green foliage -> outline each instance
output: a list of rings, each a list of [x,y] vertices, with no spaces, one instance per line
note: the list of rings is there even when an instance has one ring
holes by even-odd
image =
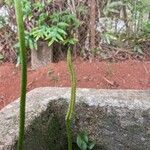
[[[85,15],[87,13],[88,9],[88,7],[82,4],[80,4],[77,8],[77,13],[79,13],[81,15]]]
[[[61,12],[56,12],[54,13],[50,16],[51,26],[46,28],[48,29],[45,30],[45,36],[46,40],[50,41],[49,42],[49,45],[54,44],[52,43],[56,42],[60,43],[64,45],[68,45],[68,44],[70,45],[75,44],[77,40],[74,38],[72,34],[76,28],[77,29],[79,27],[80,23],[74,14],[71,14],[67,11],[63,11]]]
[[[0,53],[0,61],[4,59],[4,55]]]
[[[88,136],[86,132],[84,132],[80,133],[77,137],[77,143],[78,147],[82,150],[92,150],[94,148],[95,144],[95,142],[90,142]]]
[[[50,46],[55,42],[61,43],[65,41],[64,40],[67,34],[63,28],[64,28],[64,26],[68,26],[68,25],[64,23],[63,22],[63,26],[61,26],[62,24],[59,23],[55,26],[49,27],[45,25],[35,28],[32,30],[31,35],[33,35],[33,37],[34,37],[36,41],[41,40],[43,40],[48,41],[48,45]]]
[[[104,29],[101,35],[102,42],[113,45],[119,46],[123,46],[125,42],[130,44],[131,45],[133,52],[137,52],[141,54],[143,54],[141,49],[140,46],[141,41],[145,41],[149,39],[150,39],[150,27],[149,18],[145,19],[146,15],[150,15],[150,5],[149,0],[134,0],[136,1],[130,0],[107,0],[107,1],[103,8],[103,15],[105,16],[106,20]],[[117,30],[117,23],[118,19],[121,23],[125,23],[123,24],[122,25],[122,29]]]
[[[103,10],[104,15],[107,16],[108,16],[115,13],[119,14],[120,12],[118,8],[123,5],[122,1],[114,1],[108,0],[106,5]]]
[[[74,44],[76,41],[73,36],[72,34],[74,30],[78,28],[80,24],[78,20],[74,14],[72,14],[68,11],[55,12],[53,13],[52,14],[47,11],[45,11],[46,7],[46,5],[50,3],[50,1],[46,3],[47,2],[42,1],[42,2],[31,3],[30,1],[24,0],[23,0],[24,12],[24,20],[34,20],[34,24],[30,31],[32,33],[30,33],[35,39],[35,41],[41,40],[48,41],[48,45],[50,46],[55,42],[62,44]],[[34,13],[36,10],[36,14]],[[38,17],[37,15],[38,13]]]
[[[56,34],[61,38],[57,39],[64,45],[72,45],[76,43],[77,41],[78,40],[73,37],[73,35],[74,31],[80,26],[80,22],[79,21],[74,14],[72,14],[68,11],[64,11],[60,12],[56,12],[52,14],[50,18],[53,26],[53,29],[59,33],[60,34]]]
[[[4,17],[2,16],[0,16],[0,29],[4,27],[5,25],[6,27],[6,21]]]
[[[25,44],[27,49],[32,49],[30,50],[34,49],[37,49],[37,43],[33,37],[30,33],[26,31],[25,34]],[[19,41],[18,43],[17,43],[13,46],[17,49],[19,49],[20,45]]]
[[[146,38],[150,38],[150,21],[146,21],[148,22],[143,23],[143,27],[141,33],[142,31],[142,36]]]
[[[73,14],[68,11],[63,11],[59,12],[54,12],[50,17],[52,21],[53,25],[55,25],[60,22],[64,22],[68,24],[69,24],[69,30],[70,28],[74,29],[78,28],[80,24],[79,20],[76,18],[75,14]]]
[[[81,40],[83,35],[84,39],[89,31],[89,36],[91,35],[88,28],[86,34],[82,33],[83,28],[77,28],[81,25],[82,21],[80,21],[76,18],[80,18],[83,22],[83,27],[88,27],[88,24],[84,25],[84,23],[88,23],[89,7],[86,3],[80,2],[75,6],[75,10],[76,14],[73,14],[72,8],[68,5],[66,9],[65,6],[60,6],[62,10],[55,9],[55,7],[53,11],[53,3],[55,6],[55,1],[49,0],[35,0],[37,1],[22,0],[23,7],[24,19],[26,26],[26,31],[29,35],[30,39],[28,42],[28,36],[26,39],[26,46],[30,49],[37,49],[37,41],[41,40],[47,42],[49,46],[59,43],[59,45],[68,47],[69,45],[73,45],[79,41],[75,38],[77,37]],[[141,41],[145,41],[150,38],[149,25],[149,21],[148,17],[150,14],[150,4],[149,0],[107,0],[103,2],[101,6],[97,5],[97,8],[100,8],[100,10],[96,11],[96,23],[101,24],[98,20],[102,17],[106,19],[106,21],[99,38],[98,39],[99,41],[95,44],[103,42],[110,45],[121,46],[128,46],[128,48],[133,48],[137,46]],[[13,6],[13,0],[5,0],[5,3]],[[117,25],[119,26],[119,20],[122,24],[117,30]],[[56,1],[56,5],[58,4],[62,4]],[[82,45],[86,45],[87,44],[79,43]],[[76,34],[76,30],[78,31],[78,35]],[[83,42],[83,40],[80,41]]]
[[[105,43],[110,44],[115,41],[117,40],[117,38],[114,33],[109,32],[106,32],[102,33],[101,37]]]
[[[4,0],[5,4],[7,4],[9,6],[14,5],[14,0]]]
[[[71,45],[76,44],[77,40],[74,36],[74,34],[75,30],[79,27],[80,23],[75,14],[70,13],[70,11],[66,10],[60,12],[60,11],[53,12],[48,9],[48,7],[52,2],[52,0],[47,1],[43,1],[39,0],[40,1],[34,1],[22,0],[23,10],[23,19],[25,23],[26,31],[26,46],[30,49],[37,49],[37,41],[41,40],[43,41],[47,41],[49,46],[50,46],[54,43],[58,43],[64,45]],[[13,1],[11,0],[5,0],[6,5],[12,5],[13,7]],[[15,47],[19,47],[19,44],[16,44]]]
[[[37,42],[40,41],[46,41],[49,47],[55,43],[60,43],[58,44],[68,46],[70,45],[74,45],[77,41],[77,40],[74,35],[74,32],[75,34],[77,28],[79,27],[80,23],[75,14],[70,13],[70,11],[66,9],[67,10],[63,10],[60,12],[58,11],[54,12],[49,9],[51,6],[52,0],[44,1],[40,0],[36,1],[23,0],[21,1],[23,8],[23,19],[25,23],[25,44],[28,50],[36,50],[38,45]],[[14,9],[14,1],[12,0],[5,0],[5,4],[12,10],[13,7]],[[20,64],[20,55],[18,51],[17,53],[17,61],[17,65]],[[15,47],[17,51],[20,47],[19,43],[18,42],[13,46]],[[4,18],[0,18],[0,27],[4,20],[1,20]],[[14,18],[14,16],[12,13],[12,18]]]

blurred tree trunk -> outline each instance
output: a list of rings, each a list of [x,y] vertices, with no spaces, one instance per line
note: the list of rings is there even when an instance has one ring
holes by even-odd
[[[125,23],[127,36],[129,36],[130,30],[130,28],[128,24],[128,18],[127,14],[126,5],[123,5],[122,12],[123,10],[123,18],[125,19],[123,19]]]

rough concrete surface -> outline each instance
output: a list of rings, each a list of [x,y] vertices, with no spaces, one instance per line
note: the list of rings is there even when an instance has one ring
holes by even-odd
[[[74,137],[81,131],[87,131],[89,135],[91,140],[95,140],[97,144],[102,146],[105,150],[150,150],[150,91],[134,90],[106,90],[84,89],[77,89],[77,100],[76,109],[73,122]],[[52,88],[49,87],[45,88],[38,88],[32,91],[27,94],[26,117],[26,130],[25,149],[30,150],[45,150],[47,149],[54,150],[49,142],[51,138],[50,132],[49,128],[53,126],[51,123],[55,116],[60,124],[62,132],[59,134],[63,135],[65,131],[63,131],[65,127],[64,122],[65,115],[70,94],[70,88]],[[0,111],[0,150],[11,150],[16,149],[15,147],[18,136],[18,120],[19,104],[19,99],[4,108]],[[47,141],[49,144],[48,146],[42,147]],[[53,130],[59,131],[55,129],[56,123]],[[47,140],[46,136],[50,136]],[[62,148],[57,148],[55,149],[59,150]],[[59,145],[62,144],[59,140]],[[34,140],[39,138],[40,136],[39,140]],[[42,144],[44,141],[46,142],[42,145]],[[60,138],[63,137],[59,135]],[[32,148],[29,146],[32,145]]]

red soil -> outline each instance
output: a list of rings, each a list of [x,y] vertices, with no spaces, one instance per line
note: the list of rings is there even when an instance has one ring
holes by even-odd
[[[77,82],[78,80],[77,86],[80,87],[85,88],[108,89],[150,89],[150,62],[127,61],[119,63],[97,62],[93,62],[91,63],[79,60],[75,62],[75,67],[77,74]],[[67,71],[66,62],[62,62],[57,63],[53,64],[49,64],[48,66],[41,68],[35,71],[35,70],[28,69],[28,81],[27,90],[29,91],[37,87],[53,86],[62,87],[70,87],[70,81],[69,76]],[[14,64],[9,63],[5,63],[0,65],[0,109],[19,97],[20,93],[20,69],[16,68]]]

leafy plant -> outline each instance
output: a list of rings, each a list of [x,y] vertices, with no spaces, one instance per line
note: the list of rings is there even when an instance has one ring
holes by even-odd
[[[70,13],[70,11],[66,9],[61,11],[57,11],[55,12],[50,9],[52,5],[52,0],[44,1],[38,0],[40,1],[33,1],[23,0],[21,1],[23,8],[23,19],[25,23],[25,33],[26,45],[29,50],[36,49],[37,49],[38,44],[36,43],[39,41],[43,41],[47,42],[49,46],[50,46],[57,43],[62,46],[74,45],[77,41],[77,40],[74,35],[75,30],[79,27],[80,23],[75,14]],[[13,5],[13,0],[6,0],[6,3],[10,6],[11,4],[11,9],[13,8],[14,4]],[[15,46],[18,50],[19,47],[18,42]]]
[[[43,40],[48,41],[48,45],[50,46],[55,42],[56,42],[60,43],[64,41],[65,37],[67,34],[64,29],[63,30],[64,26],[66,26],[67,28],[68,25],[64,23],[60,24],[62,23],[60,23],[55,26],[50,27],[46,26],[42,25],[44,26],[38,27],[33,29],[31,33],[32,34],[36,41],[41,40]],[[63,25],[63,28],[62,27]]]
[[[0,16],[0,29],[4,27],[6,25],[6,21],[4,17],[2,16]]]
[[[78,134],[77,139],[77,143],[78,147],[82,150],[92,150],[94,147],[95,146],[95,142],[90,142],[88,136],[86,132],[81,132],[83,133]]]
[[[43,2],[40,1],[31,3],[30,1],[24,0],[23,0],[24,12],[24,20],[26,20],[30,22],[34,20],[34,22],[31,28],[29,29],[31,33],[29,34],[35,38],[35,41],[41,40],[48,41],[48,45],[51,46],[54,42],[66,45],[67,44],[74,44],[76,41],[72,35],[73,30],[75,30],[78,26],[79,28],[80,23],[74,14],[72,14],[68,11],[54,12],[51,14],[52,13],[47,10],[47,5],[48,5],[52,2],[50,1],[46,1],[48,2],[42,1]]]
[[[141,33],[142,31],[142,36],[145,38],[150,38],[150,21],[146,21],[148,22],[143,23],[143,27]]]
[[[48,41],[48,45],[51,46],[54,42],[59,43],[65,45],[71,45],[76,43],[77,41],[72,35],[73,30],[74,30],[79,27],[80,23],[79,22],[75,16],[76,15],[71,14],[67,11],[62,11],[64,12],[55,12],[51,15],[49,19],[51,23],[51,25],[46,24],[42,23],[39,23],[43,25],[41,25],[36,27],[32,29],[31,34],[37,40],[35,41],[42,40]],[[42,22],[47,19],[43,19],[46,17],[49,17],[45,15],[46,16],[42,19],[38,19],[43,21],[39,21]],[[44,14],[42,15],[44,16]]]
[[[117,40],[117,38],[114,33],[109,32],[106,32],[102,33],[101,37],[103,41],[104,42],[108,44],[111,44],[112,42]]]
[[[123,5],[122,1],[114,1],[108,0],[106,5],[103,10],[103,12],[105,16],[109,16],[111,14],[117,13],[117,14],[121,12],[118,10],[119,6],[122,6]]]
[[[149,25],[149,20],[146,16],[150,15],[150,5],[149,0],[134,0],[136,1],[130,0],[107,0],[103,8],[103,14],[106,20],[104,28],[102,33],[101,34],[101,38],[102,42],[109,44],[114,44],[119,47],[122,46],[128,46],[129,48],[133,48],[133,52],[137,52],[141,54],[142,54],[142,49],[138,48],[136,48],[140,46],[140,42],[142,41],[146,41],[150,38]]]
[[[25,31],[25,45],[27,49],[31,49],[31,50],[35,49],[36,51],[37,47],[37,43],[34,38],[29,32]],[[13,46],[17,49],[21,48],[20,47],[20,43],[19,42],[17,43]]]
[[[83,4],[80,4],[77,8],[77,12],[81,15],[85,15],[88,11],[88,7]]]

